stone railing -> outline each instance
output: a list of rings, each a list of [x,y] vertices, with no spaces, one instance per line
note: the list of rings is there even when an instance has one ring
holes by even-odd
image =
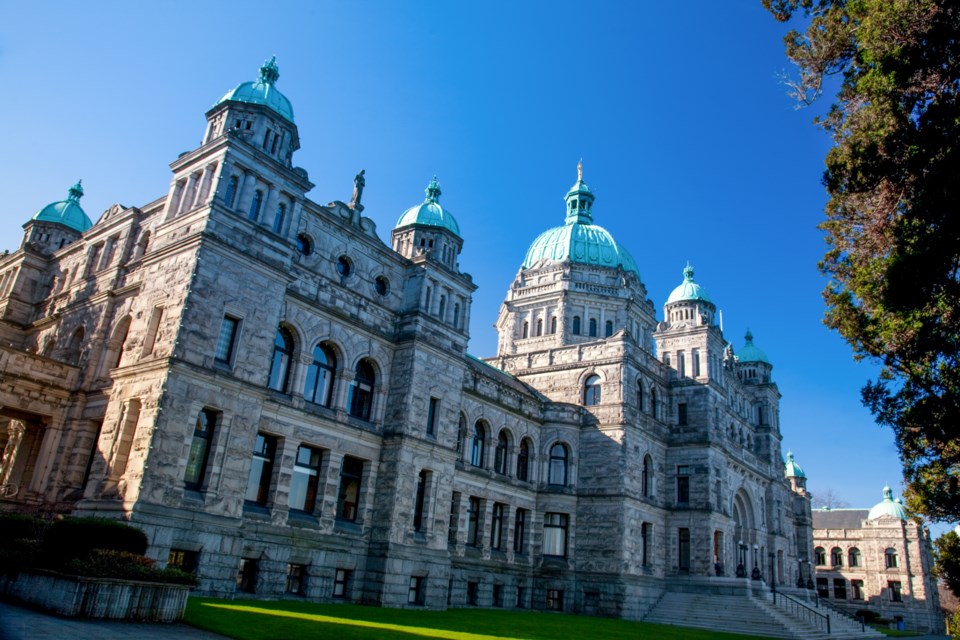
[[[0,579],[0,594],[63,616],[158,622],[177,622],[183,618],[190,587],[185,585],[102,578],[79,577],[44,571],[22,571]]]

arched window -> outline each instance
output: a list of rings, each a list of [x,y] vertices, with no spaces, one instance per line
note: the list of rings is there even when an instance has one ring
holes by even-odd
[[[528,337],[529,329],[529,323],[525,321],[522,326],[522,338],[525,338],[524,339]]]
[[[484,460],[484,451],[486,431],[482,423],[479,420],[475,425],[471,440],[470,449],[470,465],[482,468]]]
[[[551,447],[549,457],[548,481],[549,485],[565,486],[567,481],[567,448],[561,443],[556,443]]]
[[[315,347],[313,351],[313,361],[307,370],[304,392],[304,398],[311,402],[328,407],[331,405],[337,360],[333,350],[328,346],[321,344]]]
[[[118,322],[114,330],[113,335],[107,346],[107,352],[106,356],[105,367],[102,373],[106,375],[107,370],[118,367],[123,357],[126,340],[128,335],[131,318],[128,314]]]
[[[861,555],[859,549],[854,547],[849,550],[848,555],[848,565],[851,567],[857,567],[861,566]]]
[[[453,316],[452,323],[455,328],[459,328],[460,320],[460,304],[455,302],[453,310]]]
[[[580,335],[581,331],[581,320],[579,316],[574,316],[572,323],[572,335]]]
[[[256,190],[252,201],[249,213],[249,219],[252,221],[257,221],[258,219],[263,200],[263,190]]]
[[[638,413],[644,411],[644,397],[642,381],[638,380],[637,382],[636,395],[636,399]]]
[[[227,190],[224,195],[224,204],[228,207],[233,208],[239,181],[237,176],[231,176],[228,182]]]
[[[498,436],[498,439],[495,451],[495,461],[494,468],[496,472],[503,475],[507,475],[507,464],[508,442],[508,438],[505,431],[501,431]]]
[[[464,442],[467,436],[467,423],[466,418],[461,412],[458,425],[458,434],[456,448],[458,460],[462,460],[463,458]]]
[[[523,481],[529,481],[529,454],[530,448],[528,439],[525,438],[521,440],[518,452],[517,461],[517,479]]]
[[[821,547],[817,547],[815,550],[815,566],[826,566],[826,554],[825,549]]]
[[[294,341],[290,331],[283,327],[279,327],[275,339],[275,340],[268,384],[269,388],[286,393],[289,374],[290,364],[294,348]]]
[[[556,316],[553,316],[550,321],[550,331],[551,335],[556,333],[557,325],[557,320]]]
[[[605,324],[605,337],[609,337],[612,336],[613,332],[613,322],[609,320],[607,320]]]
[[[276,210],[273,223],[273,231],[281,234],[286,213],[287,208],[285,203],[279,203]]]
[[[642,469],[641,482],[641,491],[643,497],[650,497],[652,494],[652,478],[653,468],[651,456],[649,454],[644,457]]]
[[[542,319],[538,319],[536,323],[536,336],[542,336],[543,330],[543,321]]]
[[[588,331],[589,337],[597,337],[598,334],[597,329],[597,320],[594,318],[590,318],[588,326],[589,327]]]
[[[441,295],[439,299],[438,312],[438,316],[442,321],[445,320],[446,302],[446,295]]]
[[[831,551],[831,567],[841,567],[843,564],[843,554],[842,550],[838,547],[834,547]]]
[[[898,556],[896,550],[892,548],[887,548],[884,553],[885,563],[885,568],[897,568],[899,565],[898,560]]]
[[[655,389],[651,389],[650,396],[650,414],[657,419],[658,415],[657,394]]]
[[[584,405],[588,406],[599,405],[601,398],[601,389],[599,376],[595,375],[592,375],[586,379],[584,390]]]
[[[78,364],[81,354],[81,350],[85,334],[83,327],[78,327],[71,336],[65,353],[64,358],[67,362],[74,365]]]
[[[373,366],[367,359],[359,361],[356,367],[354,380],[351,388],[350,415],[366,420],[370,420],[373,401],[373,394],[375,383],[375,374]]]

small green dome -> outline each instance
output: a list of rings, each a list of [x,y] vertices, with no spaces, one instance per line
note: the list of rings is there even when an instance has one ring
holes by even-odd
[[[262,105],[267,107],[290,122],[294,122],[294,116],[291,103],[275,86],[279,76],[279,70],[274,56],[261,67],[259,79],[255,81],[242,83],[227,93],[217,102],[215,106],[228,101]]]
[[[618,267],[634,273],[639,277],[639,271],[634,260],[624,247],[616,242],[612,235],[602,227],[594,224],[591,210],[594,197],[588,186],[582,181],[582,162],[578,167],[578,180],[566,194],[567,210],[565,224],[548,230],[540,234],[529,247],[522,265],[522,269],[528,269],[542,260],[561,262],[569,260],[574,263],[614,268]]]
[[[740,363],[754,363],[758,362],[767,364],[771,363],[764,352],[753,344],[753,336],[749,329],[748,329],[745,335],[745,344],[737,353],[738,358]]]
[[[905,508],[899,500],[894,500],[892,496],[892,489],[888,486],[883,487],[883,500],[872,508],[869,512],[867,519],[872,520],[885,516],[902,520],[906,520],[908,516]]]
[[[408,208],[399,218],[395,228],[416,224],[445,228],[460,238],[459,225],[449,210],[443,208],[438,201],[442,191],[435,175],[425,190],[426,198],[423,203]]]
[[[49,204],[37,212],[31,219],[35,221],[49,222],[61,224],[81,233],[94,226],[79,204],[79,199],[83,196],[84,192],[80,181],[79,181],[69,189],[67,199]]]
[[[807,478],[806,477],[805,473],[799,465],[795,463],[792,451],[788,451],[787,458],[785,465],[785,477]]]
[[[693,280],[694,275],[694,271],[689,261],[683,271],[684,281],[673,290],[667,300],[667,304],[683,301],[703,301],[713,304],[705,289]]]

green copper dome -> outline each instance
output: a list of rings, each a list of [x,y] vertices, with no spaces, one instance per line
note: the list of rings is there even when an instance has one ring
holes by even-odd
[[[614,268],[620,267],[639,276],[639,271],[634,260],[623,246],[619,245],[608,231],[594,224],[591,210],[594,197],[588,186],[582,181],[582,162],[578,167],[578,180],[566,195],[567,211],[565,225],[552,228],[540,234],[529,247],[522,265],[522,269],[528,269],[542,260],[558,262],[570,261],[574,263]]]
[[[872,508],[869,512],[867,519],[871,520],[886,516],[902,520],[907,519],[907,511],[899,500],[894,500],[892,496],[892,489],[888,486],[883,487],[883,500]]]
[[[799,465],[795,463],[792,451],[788,451],[787,458],[785,465],[785,477],[807,478],[806,477],[805,473]]]
[[[79,181],[69,189],[67,199],[49,204],[36,213],[31,220],[61,224],[81,233],[94,226],[79,204],[79,200],[85,194]]]
[[[683,271],[684,281],[673,290],[667,300],[667,304],[683,301],[703,301],[713,304],[705,289],[693,280],[694,275],[694,271],[689,261]]]
[[[294,119],[292,106],[290,102],[275,86],[279,76],[279,70],[274,56],[261,67],[259,79],[255,81],[242,83],[222,97],[216,104],[218,105],[228,101],[262,105],[269,108],[279,115],[292,123]]]
[[[740,363],[753,363],[758,362],[768,364],[771,363],[764,352],[753,344],[753,336],[749,329],[748,329],[745,335],[745,344],[737,353],[738,358]]]
[[[442,191],[435,175],[425,190],[427,198],[422,203],[409,208],[399,218],[395,228],[415,224],[439,227],[445,228],[460,238],[459,225],[449,210],[444,209],[438,201]]]

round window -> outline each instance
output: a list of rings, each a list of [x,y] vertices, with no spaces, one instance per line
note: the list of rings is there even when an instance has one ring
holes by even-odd
[[[383,276],[378,276],[375,280],[375,289],[378,295],[382,296],[386,296],[389,291],[389,281]]]
[[[313,250],[313,243],[311,239],[308,235],[301,233],[296,237],[296,248],[299,253],[304,256],[310,256]]]
[[[337,261],[337,271],[342,277],[346,277],[350,275],[352,271],[352,266],[350,260],[345,256],[340,256]]]

